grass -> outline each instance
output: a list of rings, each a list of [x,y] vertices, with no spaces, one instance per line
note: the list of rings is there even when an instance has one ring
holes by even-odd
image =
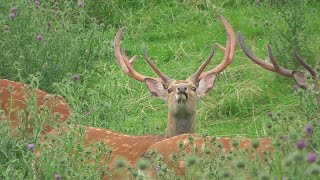
[[[126,49],[129,57],[137,53],[139,59],[135,66],[138,72],[149,75],[154,76],[142,59],[142,48],[148,47],[149,54],[159,67],[173,78],[184,79],[194,72],[206,57],[212,44],[216,42],[224,44],[226,40],[225,31],[216,17],[216,13],[221,13],[225,16],[236,31],[241,30],[256,55],[263,57],[267,55],[264,46],[268,40],[258,22],[267,18],[262,15],[270,6],[257,6],[253,4],[226,6],[209,5],[204,9],[198,9],[198,6],[190,2],[179,3],[175,2],[147,3],[136,8],[124,7],[118,7],[122,3],[116,2],[110,3],[119,14],[119,19],[109,24],[104,24],[105,17],[99,16],[97,20],[92,18],[105,7],[100,7],[94,12],[90,7],[96,5],[89,3],[83,8],[77,8],[75,3],[65,1],[60,3],[44,3],[41,8],[36,8],[30,5],[25,8],[17,3],[18,15],[13,21],[3,18],[1,24],[10,26],[10,33],[1,32],[7,40],[1,43],[3,51],[1,71],[2,77],[20,81],[27,82],[29,74],[37,74],[40,81],[40,88],[47,91],[65,95],[76,113],[82,114],[89,107],[99,106],[99,113],[94,113],[96,118],[79,124],[100,126],[126,133],[130,132],[127,126],[137,130],[131,133],[139,134],[147,132],[140,125],[145,124],[148,132],[160,133],[164,132],[167,114],[165,105],[159,101],[149,97],[147,90],[142,83],[137,83],[122,74],[115,62],[111,45],[115,34],[119,26],[126,26],[126,30],[123,40],[123,45]],[[234,62],[219,78],[215,89],[208,98],[199,104],[198,119],[198,134],[207,131],[211,134],[225,135],[236,134],[245,134],[249,136],[262,135],[261,128],[262,120],[265,113],[284,105],[289,110],[293,110],[298,102],[290,93],[290,87],[293,81],[262,70],[249,62],[238,48]],[[81,83],[74,88],[53,87],[54,83],[59,83],[63,79],[71,79],[72,74],[81,74]],[[210,68],[220,63],[223,56],[223,52],[218,52]],[[2,12],[8,12],[13,5],[5,2]],[[37,42],[35,38],[37,34],[44,34],[44,42]],[[233,126],[234,122],[242,122],[247,125],[242,128]],[[317,44],[319,39],[315,39],[309,44]],[[89,91],[96,96],[87,98]],[[120,121],[126,126],[117,126]],[[274,14],[275,9],[271,9],[270,14]],[[19,49],[13,53],[12,47]],[[316,54],[311,59],[317,59]],[[156,109],[162,110],[154,113]],[[15,62],[13,67],[10,62]],[[49,21],[52,27],[48,27]]]
[[[40,8],[30,1],[18,1],[14,3],[6,0],[0,4],[0,25],[4,30],[0,32],[1,41],[0,46],[0,77],[27,83],[35,79],[39,81],[39,88],[51,93],[63,95],[73,109],[73,119],[79,124],[105,128],[128,134],[163,134],[166,126],[167,112],[165,102],[152,97],[143,83],[137,82],[122,73],[115,60],[112,44],[115,34],[120,27],[127,27],[122,42],[128,56],[138,55],[138,60],[134,66],[137,71],[147,75],[155,76],[143,61],[142,48],[147,47],[148,53],[161,70],[173,78],[184,79],[193,73],[207,56],[213,43],[225,44],[226,38],[225,31],[215,14],[223,14],[236,31],[241,31],[245,37],[250,48],[256,55],[264,59],[268,55],[265,46],[269,41],[274,47],[287,47],[286,41],[282,41],[283,35],[282,31],[300,38],[299,42],[305,42],[299,48],[303,57],[307,57],[308,63],[315,67],[319,54],[320,39],[318,33],[320,4],[311,0],[301,6],[301,16],[310,17],[302,21],[301,28],[300,34],[291,34],[286,25],[286,21],[274,20],[280,10],[275,1],[265,1],[259,6],[249,1],[221,1],[213,3],[209,1],[172,1],[168,0],[158,1],[138,1],[126,3],[116,0],[108,2],[103,1],[85,2],[84,7],[78,7],[75,1],[55,1],[41,2]],[[213,91],[198,104],[197,119],[197,134],[207,133],[212,136],[261,137],[268,135],[263,125],[268,122],[267,113],[280,110],[286,113],[294,113],[297,122],[306,122],[308,116],[300,104],[302,100],[291,91],[293,80],[264,70],[248,61],[246,57],[238,47],[234,61],[230,67],[220,74]],[[275,53],[280,64],[296,69],[302,69],[292,62],[292,50],[275,48]],[[224,53],[217,49],[211,68],[220,63]],[[13,7],[17,7],[17,14],[11,21],[9,17]],[[74,74],[80,75],[80,80],[73,81]],[[37,40],[37,35],[43,35],[44,40]]]

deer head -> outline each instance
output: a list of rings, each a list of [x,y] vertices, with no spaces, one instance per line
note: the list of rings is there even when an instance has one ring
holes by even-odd
[[[205,67],[208,65],[213,57],[214,53],[213,49],[208,57],[195,73],[185,80],[176,80],[172,79],[159,70],[155,64],[151,61],[145,49],[144,50],[144,57],[149,66],[150,66],[159,77],[158,78],[154,78],[143,75],[135,71],[132,66],[137,56],[133,56],[130,61],[123,51],[121,53],[120,40],[124,30],[124,28],[119,29],[114,41],[115,54],[118,63],[124,73],[141,82],[145,82],[151,94],[165,100],[169,109],[168,114],[168,119],[167,130],[164,137],[169,138],[180,134],[189,133],[195,133],[195,127],[196,103],[199,98],[200,98],[208,94],[213,87],[217,74],[221,72],[231,64],[233,60],[237,43],[237,39],[233,30],[224,17],[220,16],[219,17],[227,32],[227,39],[224,58],[220,64],[211,70],[204,72]]]

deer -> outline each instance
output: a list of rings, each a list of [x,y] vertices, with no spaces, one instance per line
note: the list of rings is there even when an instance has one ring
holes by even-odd
[[[219,48],[225,52],[224,58],[219,65],[209,70],[204,72],[204,70],[214,56],[214,52],[213,49],[208,57],[195,73],[185,80],[174,80],[159,70],[157,66],[152,62],[147,53],[146,49],[144,49],[144,58],[149,65],[159,77],[158,78],[154,78],[143,75],[134,70],[132,65],[136,60],[136,56],[133,56],[129,59],[125,53],[120,49],[120,38],[125,28],[121,28],[118,32],[115,39],[115,52],[117,59],[117,61],[124,73],[138,81],[143,82],[146,84],[151,94],[162,99],[166,100],[168,108],[168,114],[167,127],[164,139],[150,146],[142,156],[150,160],[150,154],[154,149],[164,157],[164,161],[172,167],[173,166],[170,162],[170,155],[173,153],[180,153],[178,142],[182,142],[189,143],[188,138],[190,136],[194,137],[193,145],[199,149],[203,148],[206,141],[203,139],[201,135],[195,134],[195,123],[196,101],[210,92],[214,85],[217,75],[227,68],[232,63],[236,49],[237,43],[237,38],[232,28],[222,16],[218,16],[227,31],[227,42],[225,47],[219,44],[216,44]],[[261,145],[257,149],[261,156],[263,151],[272,151],[275,149],[273,148],[271,138],[260,138],[258,140]],[[226,152],[234,150],[231,145],[231,142],[235,139],[229,138],[216,138],[216,141],[223,144],[223,150]],[[240,148],[244,149],[251,148],[252,139],[248,139],[240,138]],[[177,173],[183,173],[183,166],[176,170]]]
[[[22,136],[17,136],[22,132],[26,132],[28,136],[38,136],[36,144],[35,152],[38,156],[42,151],[37,149],[37,143],[47,141],[49,140],[45,138],[49,135],[57,136],[68,131],[75,126],[78,128],[83,128],[85,132],[84,143],[85,146],[89,146],[96,141],[101,141],[106,144],[107,147],[113,147],[113,152],[109,164],[112,164],[117,157],[125,157],[129,164],[135,164],[136,161],[149,146],[164,139],[162,135],[157,135],[135,136],[125,135],[105,129],[87,126],[69,124],[63,125],[70,118],[72,111],[71,107],[67,103],[65,99],[61,96],[56,96],[45,92],[39,89],[30,89],[29,85],[4,79],[0,79],[0,121],[1,125],[7,125],[11,131],[11,135],[19,138]],[[54,121],[52,122],[43,122],[41,116],[41,111],[46,108],[48,109]],[[36,104],[31,105],[26,102],[34,96]],[[57,129],[56,125],[59,124],[63,124]],[[30,114],[30,112],[36,112],[39,114]],[[28,113],[28,108],[36,108],[29,111]],[[103,159],[109,154],[106,154],[101,158]],[[106,175],[105,179],[109,179],[110,177]],[[39,122],[35,123],[37,117]],[[36,129],[41,131],[35,131]]]
[[[40,138],[38,138],[40,142],[46,141],[45,136],[50,135],[59,136],[60,134],[70,130],[70,128],[74,128],[73,125],[60,126],[61,129],[56,129],[55,124],[59,123],[61,124],[65,122],[70,118],[72,110],[63,97],[50,94],[39,89],[31,90],[30,89],[29,85],[4,79],[0,79],[0,101],[1,119],[0,123],[7,123],[8,127],[12,130],[12,135],[16,136],[18,132],[27,132],[28,137],[34,134],[39,135]],[[84,145],[87,146],[96,141],[101,141],[106,144],[107,147],[113,147],[113,152],[109,164],[112,164],[117,157],[125,157],[129,164],[135,164],[136,160],[140,158],[143,152],[151,145],[162,140],[164,136],[160,135],[148,135],[134,136],[126,135],[105,129],[87,126],[75,125],[79,128],[83,128],[85,130]],[[33,96],[36,97],[34,108],[40,117],[41,116],[41,109],[47,108],[50,112],[54,120],[53,122],[42,122],[39,116],[41,122],[37,124],[34,122],[36,118],[37,114],[27,114],[28,105],[27,100]],[[34,132],[36,126],[43,126],[40,132]],[[39,155],[42,152],[36,149],[35,153]],[[16,131],[19,127],[23,127],[20,131]],[[107,175],[105,179],[110,179]],[[105,158],[106,154],[102,159]],[[31,121],[27,123],[26,121]]]
[[[143,52],[144,58],[148,64],[159,77],[149,77],[141,74],[134,70],[132,65],[136,59],[136,55],[129,59],[123,50],[121,50],[120,41],[125,28],[121,28],[116,34],[114,42],[114,50],[117,61],[124,74],[125,74],[140,82],[144,82],[152,95],[165,100],[168,107],[168,113],[167,128],[164,136],[155,135],[133,136],[117,133],[106,129],[91,127],[85,127],[85,143],[89,144],[96,141],[101,141],[112,147],[113,151],[110,162],[113,162],[120,156],[124,157],[129,164],[133,164],[146,153],[149,147],[164,140],[169,140],[173,138],[185,137],[185,133],[195,133],[196,124],[195,120],[196,114],[196,102],[202,97],[208,94],[213,87],[218,73],[219,73],[226,69],[233,61],[237,44],[237,40],[234,32],[232,28],[223,16],[218,16],[227,31],[227,40],[224,57],[221,63],[211,70],[204,72],[204,70],[214,56],[213,47],[208,57],[198,69],[195,73],[185,80],[174,80],[159,70],[157,66],[152,62],[147,53],[145,48]],[[105,176],[106,180],[110,178],[109,176]]]
[[[233,61],[237,43],[234,31],[223,16],[218,16],[227,31],[227,40],[225,54],[223,59],[219,65],[205,72],[204,70],[214,56],[214,50],[212,49],[208,57],[198,69],[195,73],[185,80],[174,80],[159,70],[157,66],[152,62],[147,53],[147,49],[144,49],[144,57],[147,63],[158,76],[158,78],[150,77],[141,74],[134,70],[132,66],[136,59],[136,55],[129,59],[124,52],[121,51],[120,44],[120,39],[125,28],[121,28],[118,32],[115,38],[114,48],[117,61],[124,73],[138,81],[145,83],[152,95],[165,100],[168,107],[168,115],[167,126],[164,138],[166,139],[182,134],[195,132],[196,122],[195,118],[196,116],[196,106],[197,100],[205,96],[210,92],[214,85],[217,75],[229,66]]]
[[[208,94],[213,87],[218,73],[219,73],[226,69],[233,61],[237,43],[235,34],[232,28],[223,16],[218,16],[227,31],[227,40],[225,54],[224,58],[220,64],[209,71],[203,72],[205,68],[210,62],[214,55],[214,50],[212,49],[207,59],[200,66],[195,73],[185,80],[174,80],[159,70],[159,68],[152,62],[145,48],[143,51],[144,58],[148,64],[159,77],[149,77],[141,74],[134,70],[132,65],[136,59],[136,55],[129,59],[123,50],[121,50],[120,41],[125,28],[121,28],[116,34],[114,42],[114,50],[117,61],[124,74],[125,74],[140,82],[144,82],[152,95],[165,100],[168,108],[168,113],[167,128],[164,136],[154,135],[136,136],[132,136],[120,134],[104,129],[91,128],[92,132],[91,133],[86,133],[86,139],[90,142],[101,140],[109,144],[114,148],[114,152],[111,158],[113,161],[120,155],[126,159],[129,164],[134,164],[138,159],[142,157],[149,147],[158,142],[178,136],[187,133],[195,133],[196,124],[195,120],[196,114],[196,102],[202,97]],[[121,148],[117,148],[117,146],[121,146]]]
[[[187,133],[195,133],[196,123],[195,119],[196,113],[196,104],[199,99],[207,94],[212,90],[215,81],[218,74],[226,69],[233,61],[237,44],[237,40],[234,32],[232,28],[223,16],[218,16],[227,32],[227,40],[224,57],[221,63],[211,70],[204,72],[204,70],[214,56],[213,47],[208,57],[195,73],[185,80],[175,80],[170,78],[159,70],[155,64],[150,59],[145,48],[143,53],[145,59],[148,64],[159,77],[155,78],[143,75],[135,71],[132,65],[136,59],[136,55],[129,59],[120,47],[120,40],[125,28],[121,28],[115,36],[114,45],[115,56],[119,65],[124,73],[138,81],[145,83],[152,95],[160,98],[166,100],[168,108],[168,117],[167,128],[164,136],[160,135],[152,135],[134,136],[122,134],[112,131],[106,129],[87,126],[78,125],[85,129],[85,134],[84,139],[86,146],[97,141],[101,141],[113,148],[113,151],[110,162],[114,162],[114,160],[120,156],[124,157],[129,164],[133,164],[147,151],[149,147],[157,142]],[[52,110],[52,113],[59,112],[62,114],[62,122],[66,120],[70,115],[71,109],[65,102],[62,98],[61,102],[53,106],[62,110]],[[16,108],[21,110],[25,109],[24,101],[27,95],[23,94],[22,88],[17,88],[13,94],[18,103],[13,104]],[[7,117],[11,107],[8,97],[12,96],[12,93],[3,88],[8,95],[1,93],[1,98],[6,99],[1,101],[5,109]],[[45,105],[41,100],[50,95],[38,89],[36,92],[39,102],[38,107]],[[47,134],[59,135],[60,130],[50,129]],[[19,83],[11,82],[21,87],[25,86]],[[62,131],[67,131],[70,126],[63,129]],[[14,119],[9,119],[13,122],[17,121]]]
[[[196,155],[202,156],[204,148],[208,146],[208,142],[212,142],[212,140],[222,145],[221,147],[223,152],[228,153],[237,149],[231,145],[234,140],[239,141],[239,149],[253,149],[252,145],[253,140],[248,138],[239,138],[217,137],[216,138],[206,137],[205,138],[201,135],[196,134],[192,133],[185,133],[169,138],[163,140],[151,145],[143,155],[143,157],[151,161],[152,161],[152,153],[156,151],[156,152],[162,156],[165,163],[170,167],[174,169],[177,174],[184,174],[185,168],[184,162],[181,159],[176,167],[171,159],[172,155],[181,153],[181,146],[187,147],[186,148],[187,155],[188,154],[196,153]],[[294,79],[299,87],[303,89],[307,89],[308,85],[306,80],[305,73],[300,71],[289,70],[279,66],[276,61],[273,55],[271,46],[267,45],[270,60],[272,64],[264,61],[254,56],[248,49],[246,45],[243,37],[240,32],[237,34],[239,43],[243,51],[248,57],[253,62],[270,71],[272,71],[284,76],[290,77]],[[265,152],[272,152],[276,149],[272,144],[272,138],[267,137],[265,138],[261,138],[255,139],[259,142],[259,146],[256,148],[259,158],[265,157]],[[319,77],[316,71],[302,59],[299,53],[294,49],[294,54],[299,63],[310,73],[313,80],[313,88],[315,91],[319,91]],[[226,48],[218,44],[217,44],[222,51],[228,51],[228,45]],[[149,175],[151,177],[153,176],[156,170],[154,168]],[[134,58],[128,61],[133,63]],[[199,150],[196,152],[191,152],[195,149]],[[252,156],[252,155],[249,150],[249,155]],[[214,157],[214,153],[210,154]],[[126,70],[125,68],[122,69]]]
[[[295,81],[298,87],[305,90],[309,88],[306,77],[306,74],[302,71],[286,69],[278,65],[276,59],[273,54],[272,48],[270,44],[267,44],[268,55],[271,62],[271,63],[264,61],[260,58],[256,57],[249,49],[246,44],[243,36],[241,32],[238,32],[238,39],[240,46],[242,50],[249,59],[250,60],[254,63],[269,71],[271,71],[283,76],[293,78]],[[313,81],[312,86],[313,84],[313,89],[315,92],[319,92],[320,88],[319,80],[319,76],[316,70],[315,70],[304,60],[296,49],[295,48],[293,52],[296,59],[299,63],[301,65],[309,72],[311,76]],[[318,104],[320,104],[320,95],[315,94],[317,99]]]
[[[12,81],[4,79],[0,79],[0,101],[1,119],[2,123],[8,123],[8,127],[13,130],[17,129],[18,127],[22,126],[29,135],[33,133],[39,134],[43,137],[48,134],[59,135],[59,131],[53,126],[54,124],[66,122],[70,116],[72,111],[64,98],[60,96],[55,96],[38,89],[35,90],[34,94],[27,84]],[[163,135],[157,135],[135,136],[125,135],[105,129],[86,126],[76,125],[85,129],[85,144],[88,145],[94,141],[104,141],[108,146],[112,146],[114,148],[112,157],[116,157],[120,156],[127,157],[128,162],[132,164],[142,155],[137,151],[133,151],[136,149],[147,149],[150,145],[163,139]],[[54,122],[42,122],[38,125],[33,122],[37,115],[33,114],[27,116],[25,113],[28,107],[27,101],[33,94],[36,98],[36,111],[40,114],[41,109],[48,108],[51,114],[54,118]],[[33,126],[43,126],[40,132],[33,132],[36,128]],[[66,126],[62,131],[67,131],[72,126]],[[119,139],[121,143],[116,143]],[[25,121],[30,121],[29,124]],[[16,132],[15,130],[13,136]]]
[[[171,153],[178,152],[177,145],[179,141],[186,141],[187,136],[191,136],[195,137],[194,144],[200,148],[204,145],[205,142],[200,135],[195,134],[196,122],[196,104],[198,100],[208,94],[213,88],[217,75],[226,69],[233,62],[237,44],[237,38],[232,28],[223,16],[218,16],[227,31],[227,38],[226,47],[217,44],[225,53],[224,57],[219,65],[209,70],[204,72],[204,70],[214,56],[213,47],[208,57],[198,69],[195,73],[185,80],[175,80],[170,78],[159,70],[155,64],[150,59],[145,48],[143,53],[145,59],[148,64],[159,77],[155,78],[143,75],[135,71],[132,65],[136,59],[136,55],[129,59],[123,50],[121,52],[120,43],[121,37],[125,28],[121,28],[115,36],[114,45],[115,56],[120,67],[124,73],[138,81],[145,83],[152,95],[160,98],[166,100],[168,111],[167,129],[164,135],[147,135],[137,136],[127,135],[108,130],[108,129],[77,125],[85,129],[84,144],[89,145],[94,142],[100,141],[113,148],[109,164],[113,163],[118,157],[124,157],[128,163],[133,165],[140,157],[147,157],[152,149],[158,149],[159,154],[163,154],[167,161]],[[29,95],[24,93],[23,84],[6,80],[1,80],[5,84],[1,84],[1,106],[5,111],[5,116],[10,117],[12,126],[16,126],[18,122],[16,116],[12,116],[10,108],[15,108],[21,110],[26,108],[25,100]],[[52,114],[59,113],[61,122],[65,122],[70,115],[71,109],[61,96],[58,101],[53,106],[49,104]],[[48,106],[47,99],[51,100],[52,95],[36,89],[38,107]],[[217,141],[223,144],[224,151],[228,151],[232,150],[231,143],[232,138],[217,138]],[[260,139],[262,145],[260,149],[272,149],[270,138]],[[250,146],[251,140],[247,139],[242,139],[239,147],[246,148]],[[59,135],[60,131],[48,126],[47,134]],[[67,131],[72,126],[68,126],[61,131]],[[10,91],[10,86],[13,86],[14,91]],[[105,175],[105,179],[112,178]],[[11,103],[12,99],[14,103]]]

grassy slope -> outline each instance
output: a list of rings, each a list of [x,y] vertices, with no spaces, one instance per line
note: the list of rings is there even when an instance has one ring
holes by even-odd
[[[52,91],[65,95],[74,110],[74,115],[80,124],[104,127],[126,133],[136,134],[155,133],[163,133],[165,129],[167,114],[165,103],[160,100],[151,97],[143,83],[139,83],[123,75],[116,63],[111,47],[115,32],[121,26],[127,26],[122,45],[129,56],[136,54],[140,57],[134,68],[143,74],[154,75],[143,61],[142,54],[142,48],[147,47],[150,56],[162,70],[173,78],[184,79],[195,71],[209,53],[211,45],[215,42],[225,43],[226,39],[224,29],[216,17],[216,13],[223,14],[236,31],[241,31],[245,36],[249,45],[257,55],[263,58],[266,54],[265,45],[269,40],[262,25],[265,20],[275,12],[267,6],[258,7],[248,3],[242,6],[234,5],[222,6],[223,2],[198,8],[192,4],[166,1],[159,3],[141,4],[130,7],[115,1],[107,5],[101,4],[99,9],[95,9],[98,4],[89,3],[84,9],[98,17],[98,21],[86,21],[81,18],[72,18],[83,15],[81,11],[64,9],[67,5],[54,6],[56,10],[60,8],[61,12],[68,11],[72,12],[68,19],[63,19],[64,15],[62,12],[57,18],[46,18],[58,24],[63,29],[67,27],[68,31],[62,31],[61,37],[57,35],[59,31],[51,33],[53,45],[56,49],[56,52],[51,49],[48,55],[65,60],[65,64],[55,73],[62,72],[44,83],[60,82],[64,78],[63,82],[53,86]],[[262,125],[266,117],[266,112],[278,110],[294,112],[298,111],[298,99],[291,91],[293,80],[265,71],[249,62],[238,47],[234,62],[225,72],[220,74],[214,90],[198,106],[197,133],[207,132],[211,135],[223,135],[258,136],[263,135]],[[314,53],[313,58],[318,59],[319,55],[315,53],[319,48],[319,40],[316,29],[320,23],[316,21],[311,24],[313,30],[307,45]],[[81,83],[70,82],[70,75],[65,72],[81,74]],[[211,67],[217,66],[224,54],[218,49]],[[104,23],[105,28],[93,27],[82,27],[87,23],[98,23]],[[28,55],[28,59],[43,61],[42,56]],[[104,12],[111,12],[114,14],[94,14],[99,11]],[[20,51],[25,52],[26,48],[21,44]],[[82,114],[87,111],[91,112],[87,117]],[[313,7],[305,11],[309,15]],[[2,58],[6,61],[11,59],[4,56]],[[90,46],[89,50],[92,54],[86,52],[88,46]],[[38,72],[43,67],[40,63]],[[36,9],[30,12],[38,13]],[[60,44],[62,39],[66,44]],[[27,79],[27,74],[21,79]],[[309,20],[305,24],[310,25]],[[7,77],[7,73],[1,75]],[[16,75],[11,79],[17,79]],[[47,8],[51,6],[44,4]],[[70,8],[75,8],[73,4]],[[37,22],[32,25],[37,26]]]
[[[174,78],[183,79],[195,71],[209,53],[210,47],[214,42],[225,43],[225,32],[215,14],[223,14],[235,30],[243,32],[248,44],[255,54],[262,58],[266,56],[265,44],[271,39],[276,40],[279,33],[264,26],[265,22],[275,17],[275,9],[266,4],[259,7],[244,0],[216,2],[202,0],[196,1],[182,0],[178,2],[172,0],[150,1],[135,1],[124,3],[120,0],[107,1],[103,0],[87,1],[84,8],[77,7],[76,1],[41,1],[41,8],[36,8],[33,1],[16,1],[14,5],[10,0],[5,0],[0,5],[0,27],[10,27],[9,32],[0,30],[0,78],[8,78],[16,81],[40,83],[39,87],[51,93],[56,93],[65,97],[73,110],[72,123],[102,127],[128,134],[147,134],[164,133],[166,124],[167,110],[164,101],[152,97],[143,83],[137,82],[122,73],[115,60],[112,44],[115,33],[122,25],[127,27],[122,44],[129,56],[136,54],[140,57],[134,66],[136,70],[146,75],[154,75],[142,58],[142,48],[147,46],[151,57],[163,71]],[[249,171],[260,176],[269,171],[272,176],[283,177],[305,177],[305,168],[308,172],[311,166],[304,163],[294,163],[299,166],[283,167],[282,163],[295,156],[295,141],[306,133],[302,130],[309,121],[318,122],[307,117],[315,112],[315,106],[309,99],[300,101],[291,89],[293,80],[266,71],[252,64],[238,48],[234,62],[226,71],[220,74],[214,90],[198,106],[197,133],[207,132],[213,136],[237,136],[256,137],[265,135],[261,124],[267,121],[266,113],[270,111],[283,111],[278,124],[272,123],[273,137],[283,137],[283,134],[288,134],[291,145],[283,141],[284,151],[267,167],[250,162],[246,166],[245,172]],[[6,126],[0,126],[0,179],[32,179],[36,176],[42,179],[49,179],[58,173],[65,179],[97,179],[105,168],[98,163],[82,163],[94,159],[100,159],[98,155],[112,152],[103,144],[97,144],[92,147],[83,147],[81,128],[72,128],[57,138],[48,136],[47,142],[39,142],[38,134],[18,140],[10,135]],[[300,51],[313,66],[319,58],[319,44],[320,9],[319,4],[315,6],[305,6],[302,12],[306,18],[300,27],[307,27],[305,47],[311,51]],[[215,154],[215,159],[202,162],[201,171],[210,179],[223,173],[230,167],[234,171],[233,176],[239,178],[239,169],[234,166],[239,159],[226,166],[221,166],[221,162],[225,163],[225,154]],[[223,58],[223,53],[218,50],[210,68],[216,66]],[[36,155],[25,147],[32,142],[41,153]],[[17,16],[13,21],[8,18],[12,6],[17,7]],[[36,40],[37,34],[43,34],[45,39],[41,42]],[[72,78],[74,74],[80,74],[80,80],[76,81]],[[276,55],[292,52],[275,51]],[[281,64],[291,59],[279,59]],[[319,145],[315,143],[305,153]],[[275,144],[283,142],[275,138]],[[313,142],[318,142],[315,134]]]

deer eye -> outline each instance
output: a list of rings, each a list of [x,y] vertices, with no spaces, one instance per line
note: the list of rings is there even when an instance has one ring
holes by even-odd
[[[169,94],[170,93],[172,92],[172,88],[168,88],[167,90]]]
[[[196,91],[196,87],[192,87],[192,90],[195,91]]]

